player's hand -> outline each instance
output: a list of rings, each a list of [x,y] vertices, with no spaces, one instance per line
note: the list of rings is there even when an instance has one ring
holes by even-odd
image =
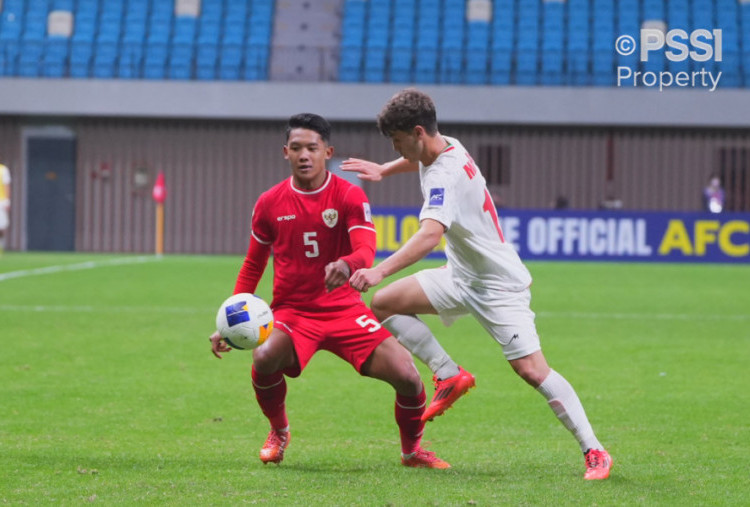
[[[345,284],[349,278],[351,273],[348,264],[344,261],[339,259],[326,265],[325,270],[325,282],[327,293]]]
[[[217,358],[222,359],[221,353],[226,353],[232,350],[221,336],[217,330],[209,338],[211,344],[211,348],[212,352]]]
[[[359,173],[357,178],[367,181],[377,182],[383,179],[381,174],[384,169],[384,167],[379,164],[366,160],[355,158],[348,158],[342,162],[340,168],[344,171]]]
[[[361,292],[367,292],[368,289],[377,285],[382,281],[384,277],[380,272],[380,271],[374,268],[367,269],[358,269],[349,280],[350,286]]]

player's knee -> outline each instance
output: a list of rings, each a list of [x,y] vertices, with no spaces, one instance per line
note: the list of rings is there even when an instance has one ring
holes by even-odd
[[[543,371],[539,368],[536,368],[532,365],[524,365],[516,369],[517,374],[526,382],[530,385],[535,388],[539,387],[545,379],[549,372],[547,371]]]
[[[259,373],[268,375],[274,373],[283,367],[281,359],[279,356],[278,351],[269,347],[261,346],[253,350],[253,365],[256,371]]]
[[[396,363],[398,365],[396,378],[394,384],[397,391],[401,394],[411,396],[416,396],[423,390],[423,385],[421,377],[417,369],[409,352],[403,349],[402,353],[400,353]]]
[[[420,376],[413,363],[408,366],[405,366],[403,370],[400,374],[396,385],[396,389],[400,394],[408,396],[417,396],[423,389],[423,384]]]
[[[371,309],[378,320],[383,321],[396,313],[393,309],[393,305],[389,295],[389,291],[385,289],[382,289],[375,292],[371,302]]]
[[[269,374],[274,372],[271,366],[270,355],[261,347],[253,350],[253,366],[255,370],[259,373],[264,374]]]

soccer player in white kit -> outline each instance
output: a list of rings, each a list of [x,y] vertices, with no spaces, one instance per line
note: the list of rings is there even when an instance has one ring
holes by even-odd
[[[425,257],[445,236],[447,265],[442,268],[424,270],[392,283],[376,292],[372,301],[372,309],[383,324],[400,342],[431,369],[435,375],[436,388],[434,397],[424,416],[428,420],[440,415],[474,384],[474,377],[456,364],[417,314],[438,314],[446,326],[462,315],[471,314],[501,346],[505,356],[516,373],[545,397],[558,419],[575,436],[585,456],[585,479],[607,479],[613,461],[595,435],[575,390],[561,375],[549,367],[542,352],[530,305],[531,276],[512,245],[505,242],[494,205],[479,169],[459,140],[438,133],[435,107],[430,97],[412,87],[394,95],[378,116],[378,129],[390,139],[401,158],[382,165],[358,159],[349,159],[341,166],[345,170],[358,172],[363,180],[378,181],[387,175],[418,170],[424,201],[420,214],[420,230],[396,252],[373,268],[357,270],[350,279],[350,285],[361,292],[375,286],[384,279]]]

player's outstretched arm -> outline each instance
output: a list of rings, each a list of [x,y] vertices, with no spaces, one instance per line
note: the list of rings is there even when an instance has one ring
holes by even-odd
[[[445,229],[442,223],[432,219],[426,219],[421,222],[419,230],[397,251],[375,267],[368,269],[358,269],[349,280],[351,286],[362,293],[377,285],[386,277],[396,273],[422,259],[440,243]]]
[[[401,158],[382,164],[356,158],[350,158],[341,163],[341,169],[344,171],[359,173],[358,178],[367,181],[377,182],[388,176],[400,173],[417,171],[419,167],[418,163],[412,163],[402,157]]]

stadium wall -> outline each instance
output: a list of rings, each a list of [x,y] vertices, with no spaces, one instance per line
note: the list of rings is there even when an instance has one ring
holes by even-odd
[[[42,125],[60,125],[75,133],[77,143],[75,215],[75,249],[83,251],[118,252],[148,252],[154,249],[154,205],[150,195],[156,173],[164,170],[167,181],[165,252],[206,253],[242,253],[246,247],[250,212],[260,192],[289,175],[281,155],[284,121],[291,114],[305,110],[319,112],[333,119],[336,158],[352,156],[384,161],[396,156],[387,140],[377,133],[372,117],[396,87],[352,85],[364,89],[361,102],[347,104],[346,86],[289,88],[284,84],[273,84],[285,93],[265,95],[255,86],[238,85],[234,95],[220,95],[232,87],[223,82],[220,93],[200,93],[189,100],[165,93],[180,87],[145,87],[143,104],[135,108],[133,99],[119,95],[119,84],[112,82],[110,96],[77,97],[78,103],[61,98],[56,105],[30,79],[27,83],[37,102],[21,94],[13,107],[6,94],[0,92],[0,156],[14,171],[13,219],[8,246],[12,249],[26,249],[24,142],[23,131]],[[678,117],[672,116],[675,125],[660,125],[646,119],[639,128],[626,121],[597,123],[591,110],[587,118],[573,116],[566,124],[560,111],[543,116],[538,102],[526,121],[510,118],[472,121],[470,106],[460,118],[455,110],[458,102],[439,92],[436,98],[442,119],[441,130],[462,140],[482,167],[499,205],[510,208],[551,208],[562,195],[573,209],[594,210],[609,197],[620,201],[626,210],[698,211],[701,207],[700,192],[710,173],[717,169],[721,149],[750,153],[750,126],[741,127],[738,116],[726,115],[727,121],[678,128]],[[374,206],[415,206],[421,201],[415,175],[399,175],[382,183],[364,185]],[[577,95],[597,105],[596,90],[577,90]],[[455,96],[474,97],[474,88],[453,87]],[[694,96],[686,94],[682,105],[688,109]],[[750,201],[750,187],[741,196]],[[0,80],[0,89],[12,80]]]
[[[390,84],[361,84],[270,82],[226,82],[70,79],[42,79],[0,78],[0,115],[146,117],[161,118],[262,119],[283,119],[297,112],[318,106],[331,120],[371,122],[387,98],[405,86]],[[479,124],[648,126],[750,128],[750,92],[742,89],[719,89],[715,92],[693,89],[668,90],[609,87],[557,87],[420,85],[436,102],[441,120],[445,122]]]

